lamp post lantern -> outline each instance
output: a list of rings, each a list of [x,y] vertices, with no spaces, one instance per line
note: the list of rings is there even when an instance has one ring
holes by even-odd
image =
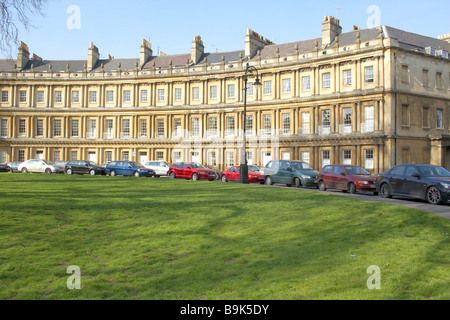
[[[252,85],[257,87],[261,86],[261,84],[258,71],[255,67],[247,63],[244,78],[244,111],[243,118],[244,116],[243,125],[243,146],[241,156],[240,172],[240,176],[238,182],[244,184],[249,184],[248,171],[248,162],[246,148],[247,150],[246,126],[247,128],[247,101],[248,79],[248,74],[256,73],[256,81]]]

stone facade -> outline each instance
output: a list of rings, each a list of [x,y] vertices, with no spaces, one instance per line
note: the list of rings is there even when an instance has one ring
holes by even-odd
[[[338,20],[327,16],[322,25],[322,38],[276,45],[248,28],[245,40],[245,49],[231,52],[206,53],[200,36],[194,37],[191,53],[185,54],[153,56],[150,43],[144,40],[137,59],[100,59],[99,50],[92,42],[88,50],[88,59],[83,61],[47,61],[34,54],[30,59],[27,44],[21,44],[17,61],[0,60],[0,162],[19,161],[40,157],[52,160],[88,159],[98,162],[127,159],[141,162],[146,160],[193,161],[215,165],[221,168],[239,164],[242,141],[245,69],[248,62],[258,70],[263,87],[249,87],[247,103],[248,162],[262,166],[270,159],[305,160],[318,169],[329,163],[349,163],[362,166],[374,173],[384,172],[399,163],[430,163],[450,168],[450,45],[444,36],[435,39],[410,33],[386,26],[343,33]]]

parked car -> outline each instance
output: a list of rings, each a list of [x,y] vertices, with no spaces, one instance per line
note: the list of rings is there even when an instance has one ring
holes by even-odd
[[[64,167],[60,166],[51,161],[45,160],[39,160],[33,159],[35,160],[29,160],[22,163],[18,166],[18,170],[23,173],[44,173],[48,174],[57,173],[64,173]]]
[[[327,165],[319,172],[318,182],[319,190],[324,191],[328,189],[336,189],[344,191],[347,191],[352,194],[364,191],[372,192],[376,195],[378,195],[376,188],[376,177],[372,176],[369,172],[360,166],[348,165]]]
[[[240,177],[240,166],[235,166],[228,168],[226,171],[222,172],[221,179],[223,182],[234,181],[238,181]],[[248,173],[248,178],[251,183],[258,183],[265,184],[264,175],[262,172],[254,171],[256,170],[253,166],[249,166]]]
[[[169,169],[168,175],[172,179],[178,178],[191,179],[195,181],[200,180],[205,180],[214,181],[216,175],[215,171],[207,168],[200,164],[196,163],[188,162],[180,162],[172,165]]]
[[[106,175],[106,168],[99,166],[95,163],[91,161],[69,161],[65,166],[65,173],[69,175],[76,174],[89,174],[93,176],[96,175]]]
[[[268,163],[264,169],[264,173],[265,181],[267,185],[272,185],[276,183],[282,184],[286,184],[287,186],[304,187],[317,187],[317,183],[318,173],[315,169],[308,164],[304,162],[297,161],[277,160],[273,160]]]
[[[416,165],[408,164],[406,165],[398,165],[387,172],[379,175],[376,182],[376,189],[383,198],[391,198],[394,196],[398,196],[421,199],[425,200],[432,204],[436,205],[450,202],[450,172],[441,167],[429,165]]]
[[[55,165],[56,164],[59,166],[65,167],[65,165],[70,161],[55,161]]]
[[[18,168],[18,166],[22,163],[20,162],[10,162],[6,164],[6,165],[8,172],[12,173],[16,173],[20,172]]]
[[[8,172],[8,168],[6,164],[0,164],[0,172]]]
[[[123,176],[146,177],[151,177],[155,176],[155,171],[151,169],[146,168],[140,164],[130,161],[111,161],[106,167],[106,174],[112,176],[116,176],[120,175]]]
[[[222,172],[221,170],[220,170],[216,167],[208,165],[203,165],[207,168],[215,171],[216,175],[215,180],[219,180],[221,176]]]
[[[166,176],[168,176],[168,172],[170,167],[170,164],[164,161],[149,161],[143,165],[145,166],[143,167],[154,170],[156,174],[155,173],[155,177]]]

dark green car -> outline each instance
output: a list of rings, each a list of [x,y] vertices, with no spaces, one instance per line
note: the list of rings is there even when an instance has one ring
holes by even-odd
[[[318,187],[317,179],[319,174],[315,169],[305,162],[281,160],[273,160],[268,163],[264,169],[264,174],[266,185],[281,184],[286,184],[287,186],[304,187]]]

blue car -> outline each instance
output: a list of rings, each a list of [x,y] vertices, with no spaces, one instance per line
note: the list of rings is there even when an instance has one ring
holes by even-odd
[[[146,168],[140,164],[130,161],[114,161],[109,163],[106,167],[106,174],[113,176],[119,176],[117,175],[123,176],[146,177],[151,177],[155,176],[155,171],[151,169]]]

